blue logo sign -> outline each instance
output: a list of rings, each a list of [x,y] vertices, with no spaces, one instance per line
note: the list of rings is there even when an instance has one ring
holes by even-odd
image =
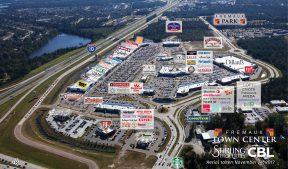
[[[96,44],[88,44],[87,47],[87,51],[91,53],[95,52],[96,50]]]
[[[210,117],[208,116],[188,116],[187,119],[188,122],[206,122],[210,121]]]
[[[177,31],[181,30],[181,25],[178,23],[170,23],[166,26],[169,28],[166,28],[170,31]]]

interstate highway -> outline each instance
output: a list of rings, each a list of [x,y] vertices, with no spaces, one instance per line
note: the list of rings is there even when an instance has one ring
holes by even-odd
[[[37,85],[42,79],[45,79],[62,70],[77,62],[83,58],[90,55],[90,53],[86,51],[86,49],[83,50],[79,52],[78,52],[70,57],[70,58],[63,61],[41,72],[30,78],[11,86],[4,89],[0,89],[0,105],[6,102],[29,89],[33,86]],[[163,7],[152,12],[146,16],[144,16],[121,29],[111,34],[108,38],[104,39],[102,39],[96,42],[97,47],[97,51],[98,51],[107,45],[112,43],[116,41],[114,40],[120,39],[126,34],[131,32],[135,29],[142,25],[145,25],[146,21],[147,18],[155,14],[160,15],[164,12],[172,7],[177,4],[177,1],[168,1],[168,3]],[[153,22],[148,22],[151,23]]]
[[[24,136],[22,132],[22,128],[23,124],[41,104],[42,102],[47,96],[54,88],[61,79],[66,76],[73,71],[80,68],[87,63],[93,60],[97,55],[101,55],[107,52],[113,47],[117,46],[121,41],[125,39],[147,27],[147,25],[157,21],[161,14],[172,7],[178,3],[176,1],[172,3],[167,3],[167,5],[159,10],[156,10],[157,16],[147,23],[145,18],[145,23],[141,21],[137,24],[133,25],[129,25],[127,29],[127,27],[120,33],[116,35],[120,39],[113,41],[116,39],[110,40],[104,40],[103,44],[109,44],[109,45],[97,50],[95,57],[90,57],[80,63],[74,67],[68,70],[57,78],[53,83],[29,111],[21,120],[15,128],[14,133],[15,137],[21,142],[27,145],[43,150],[77,161],[84,163],[92,169],[96,169],[99,168],[95,162],[89,159],[57,149],[46,144],[34,141]],[[69,63],[59,70],[53,70],[49,76],[45,76],[36,82],[29,91],[15,103],[6,114],[0,119],[0,123],[25,99],[28,94],[32,92],[50,77],[63,70],[68,67],[74,63],[77,63],[80,59],[85,57],[89,55],[86,51],[84,54],[79,57],[74,61]]]

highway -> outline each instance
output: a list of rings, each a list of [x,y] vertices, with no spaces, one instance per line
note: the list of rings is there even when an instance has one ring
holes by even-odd
[[[92,55],[84,49],[76,53],[69,58],[33,76],[16,84],[6,88],[2,89],[0,89],[0,105],[6,102],[29,89],[33,86],[39,83],[41,80],[46,79],[54,75],[54,74],[63,70],[82,59],[83,58]],[[155,14],[160,15],[168,9],[169,9],[177,3],[177,1],[168,1],[167,5],[157,10],[152,12],[146,16],[144,16],[121,29],[115,32],[110,35],[105,39],[102,39],[94,43],[97,45],[97,51],[100,51],[108,45],[115,42],[115,41],[120,43],[119,39],[124,35],[132,32],[140,26],[144,29],[143,25],[149,25],[147,24],[145,24],[148,17],[150,17]],[[149,24],[152,23],[153,22],[149,22]]]
[[[177,4],[177,1],[173,2],[168,2],[164,7],[157,10],[148,15],[142,19],[138,20],[132,25],[127,26],[114,34],[113,38],[107,38],[101,41],[97,51],[96,55],[89,57],[85,60],[79,63],[78,62],[84,57],[91,55],[85,51],[79,55],[73,57],[72,61],[65,62],[55,65],[54,69],[49,69],[49,71],[45,72],[46,74],[40,78],[37,77],[44,73],[42,71],[41,74],[26,80],[20,83],[14,87],[7,90],[12,93],[18,90],[17,89],[29,84],[29,89],[27,86],[26,90],[30,90],[22,96],[7,112],[0,120],[0,124],[8,116],[9,116],[14,109],[32,92],[44,82],[49,78],[61,71],[64,70],[73,64],[78,63],[77,65],[71,68],[58,77],[42,96],[38,100],[35,104],[26,114],[15,127],[14,131],[14,135],[17,140],[29,146],[36,148],[68,158],[85,164],[91,169],[98,169],[99,167],[94,161],[59,149],[52,147],[48,144],[37,142],[28,138],[24,136],[22,132],[22,128],[24,123],[35,111],[39,107],[43,101],[47,96],[54,88],[60,80],[75,70],[82,68],[86,64],[92,61],[98,56],[104,54],[112,48],[118,45],[122,41],[124,40],[145,28],[150,24],[158,20],[162,13],[169,9]],[[146,18],[157,13],[157,16],[148,22],[146,22]],[[37,80],[33,82],[34,78],[37,78]]]

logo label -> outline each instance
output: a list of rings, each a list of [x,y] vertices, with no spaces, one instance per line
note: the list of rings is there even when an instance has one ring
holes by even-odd
[[[79,88],[86,89],[88,86],[87,82],[83,81],[84,80],[79,80],[77,83],[77,85]]]
[[[254,72],[254,67],[252,66],[245,66],[244,69],[244,73],[249,74],[253,74]]]
[[[215,128],[214,130],[214,134],[217,138],[218,137],[222,136],[222,128]]]
[[[210,121],[210,117],[208,116],[188,116],[187,119],[188,122],[209,122]]]
[[[121,117],[120,124],[120,128],[123,129],[141,129],[145,130],[149,129],[153,130],[154,128],[154,109],[131,109],[129,110],[125,110],[121,111],[120,119]]]
[[[144,38],[140,36],[137,36],[136,39],[135,43],[136,42],[138,44],[142,44],[144,40]]]
[[[104,133],[108,133],[109,131],[110,126],[112,125],[112,121],[110,120],[102,120],[101,122],[100,120],[100,125],[102,128]]]
[[[84,97],[84,104],[98,104],[103,103],[103,97]]]
[[[64,94],[62,95],[64,99],[72,100],[76,100],[81,98],[83,95],[78,94],[66,93],[68,94]]]
[[[244,13],[225,13],[221,14],[216,14],[214,15],[213,24],[217,26],[218,25],[245,25],[247,24],[247,20]]]
[[[137,82],[113,82],[108,84],[108,93],[111,94],[142,94],[143,92],[143,83]]]
[[[186,60],[186,71],[189,73],[213,73],[213,51],[187,51]]]
[[[270,137],[274,137],[275,133],[274,132],[274,128],[266,128],[266,136]]]
[[[223,47],[223,42],[222,37],[204,37],[204,48],[207,49],[222,49]]]
[[[237,108],[246,109],[258,108],[261,107],[261,83],[259,82],[237,82]]]
[[[201,101],[202,99],[202,113],[234,113],[234,87],[232,86],[202,86],[201,95],[202,97]]]
[[[169,33],[182,33],[182,21],[166,21],[166,32]]]
[[[180,157],[174,157],[172,161],[172,167],[176,169],[179,169],[184,167],[184,163],[182,158]]]

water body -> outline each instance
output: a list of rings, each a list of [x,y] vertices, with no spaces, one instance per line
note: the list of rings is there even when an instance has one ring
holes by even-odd
[[[63,34],[60,34],[50,40],[43,46],[39,49],[34,52],[29,56],[32,58],[41,56],[46,53],[51,53],[56,51],[60,49],[68,48],[73,47],[79,47],[83,45],[85,45],[91,42],[91,39],[85,38],[79,36],[66,34],[62,33]]]

